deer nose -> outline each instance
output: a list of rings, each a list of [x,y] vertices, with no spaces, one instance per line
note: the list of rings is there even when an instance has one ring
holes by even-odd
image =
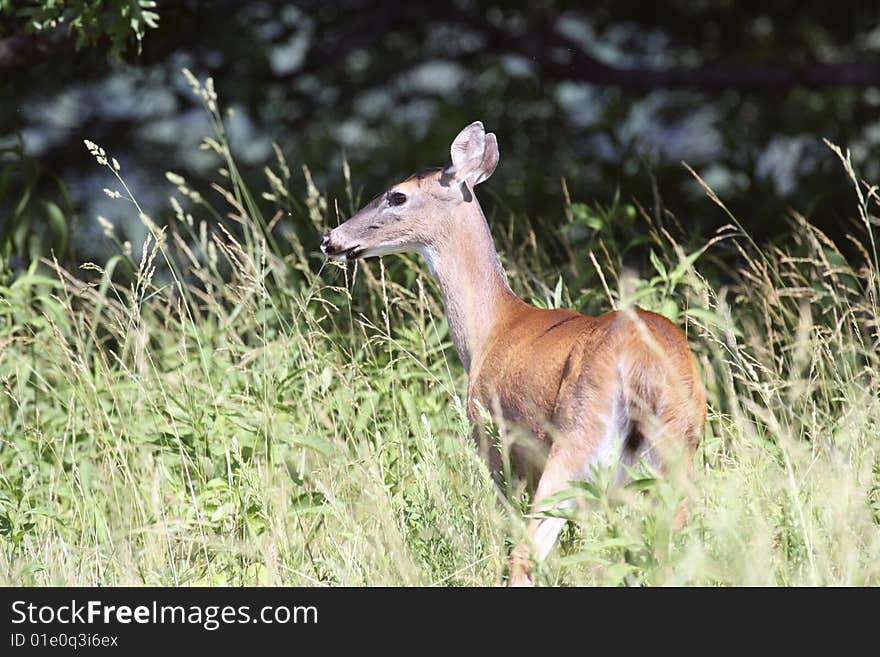
[[[330,234],[323,236],[320,246],[321,251],[326,255],[328,254],[328,250],[330,243]]]

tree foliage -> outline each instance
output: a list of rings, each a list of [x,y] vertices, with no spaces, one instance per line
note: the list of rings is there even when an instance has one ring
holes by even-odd
[[[154,10],[158,4],[153,0],[26,0],[19,2],[12,0],[0,0],[0,11],[21,24],[28,34],[37,34],[57,30],[73,37],[76,48],[95,45],[106,39],[108,43],[107,49],[113,58],[120,59],[129,49],[133,40],[139,53],[147,30],[158,28],[159,14]]]

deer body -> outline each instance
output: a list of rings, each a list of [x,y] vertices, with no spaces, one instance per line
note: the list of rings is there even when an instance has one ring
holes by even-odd
[[[533,511],[547,510],[541,502],[577,480],[590,479],[593,468],[632,465],[643,459],[662,472],[672,463],[687,466],[701,436],[706,412],[705,395],[694,358],[682,332],[664,317],[640,310],[620,311],[593,318],[568,310],[545,310],[529,306],[512,293],[500,266],[488,226],[472,188],[490,176],[498,161],[497,141],[478,121],[464,129],[452,144],[452,166],[417,173],[377,198],[322,240],[322,250],[329,255],[348,259],[412,250],[423,255],[441,290],[454,344],[468,376],[468,415],[475,428],[475,437],[494,474],[499,472],[502,454],[483,438],[481,408],[487,410],[510,438],[510,459],[519,472],[537,474],[538,482],[533,499]],[[511,584],[531,584],[531,555],[541,562],[548,554],[565,522],[559,518],[531,519],[526,541],[511,553]],[[615,468],[615,480],[625,479],[625,468]]]

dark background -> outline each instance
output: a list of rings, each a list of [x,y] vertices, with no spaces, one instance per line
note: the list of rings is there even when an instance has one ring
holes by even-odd
[[[46,2],[0,1],[0,225],[0,252],[17,266],[54,248],[69,263],[106,259],[116,247],[105,239],[95,217],[106,216],[137,249],[146,232],[133,210],[101,192],[115,181],[83,147],[83,138],[96,142],[121,162],[124,177],[147,212],[160,223],[170,216],[168,171],[180,172],[206,197],[220,161],[198,145],[210,131],[209,119],[179,71],[187,66],[200,78],[213,75],[222,108],[235,111],[227,123],[234,156],[256,190],[267,189],[262,167],[275,161],[271,142],[277,142],[294,172],[293,196],[306,195],[299,166],[308,164],[319,187],[332,198],[343,198],[342,160],[349,159],[354,188],[368,198],[415,169],[445,163],[450,141],[461,127],[477,118],[498,135],[502,157],[496,176],[480,192],[489,217],[543,226],[549,251],[556,247],[552,228],[564,221],[561,179],[566,179],[573,200],[609,204],[615,197],[672,213],[694,239],[705,239],[728,218],[706,196],[682,162],[693,166],[759,241],[786,238],[791,208],[803,213],[842,244],[856,214],[856,198],[839,162],[822,138],[851,149],[857,172],[867,180],[880,180],[880,38],[879,3],[715,1],[674,0],[652,3],[624,0],[584,3],[549,0],[530,4],[444,0],[427,3],[230,1],[160,3],[158,28],[143,27],[140,41],[128,25],[136,2],[72,2],[67,21],[34,30],[34,20],[52,18]],[[314,232],[303,210],[283,217],[280,229]]]

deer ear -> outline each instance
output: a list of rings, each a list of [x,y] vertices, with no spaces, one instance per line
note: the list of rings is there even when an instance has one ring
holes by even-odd
[[[488,133],[485,137],[485,147],[483,157],[476,173],[476,177],[472,180],[472,185],[476,185],[486,180],[491,176],[498,164],[500,157],[496,135],[493,133]]]
[[[482,163],[485,150],[486,135],[483,125],[480,121],[476,121],[463,129],[454,140],[450,148],[452,164],[445,173],[461,182],[470,180]]]

